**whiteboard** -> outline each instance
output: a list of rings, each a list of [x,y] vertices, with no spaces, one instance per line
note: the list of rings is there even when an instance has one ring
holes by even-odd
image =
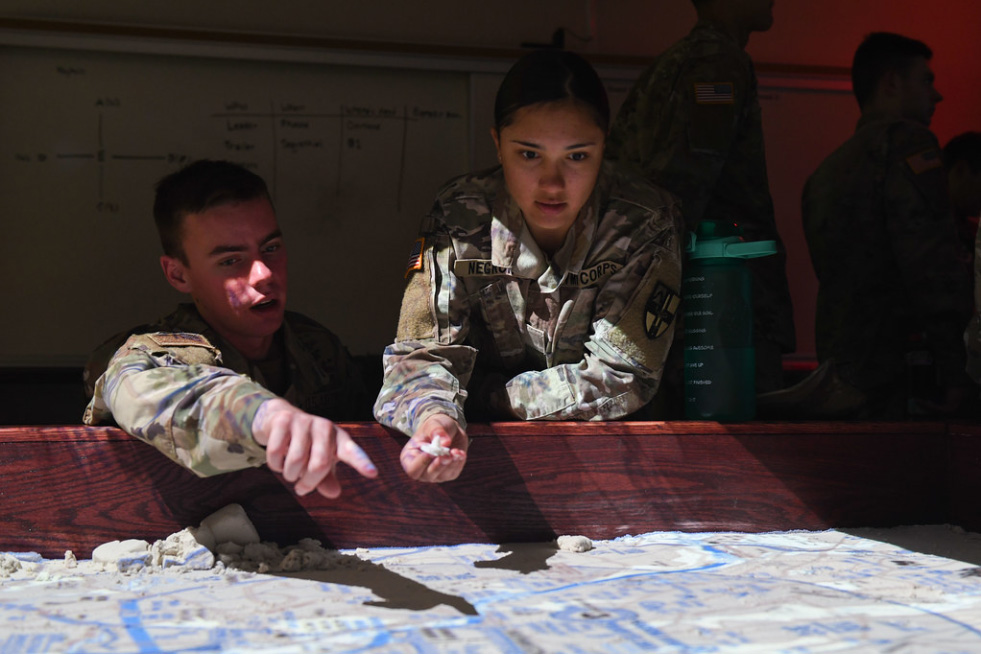
[[[441,183],[470,168],[469,77],[463,72],[156,54],[4,46],[0,48],[0,209],[6,238],[0,239],[0,289],[8,307],[0,324],[0,365],[77,365],[109,335],[168,313],[182,296],[168,287],[159,268],[160,249],[152,218],[153,186],[162,176],[199,157],[236,160],[261,175],[270,187],[290,256],[289,307],[318,319],[335,331],[354,353],[379,353],[394,337],[410,244]]]

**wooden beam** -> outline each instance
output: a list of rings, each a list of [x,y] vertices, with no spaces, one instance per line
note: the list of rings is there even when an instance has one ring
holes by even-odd
[[[945,485],[949,500],[948,504],[949,514],[947,521],[970,531],[981,532],[981,424],[956,423],[949,426],[949,467],[942,481],[938,480],[938,485]]]
[[[308,536],[339,548],[549,540],[561,534],[582,534],[598,540],[659,530],[703,531],[708,530],[758,531],[934,523],[945,521],[943,476],[947,468],[944,425],[939,423],[621,423],[496,423],[470,426],[473,439],[467,466],[458,481],[437,485],[412,482],[402,472],[397,457],[406,438],[372,422],[344,425],[380,468],[380,478],[366,481],[342,466],[343,497],[334,501],[317,496],[297,497],[280,477],[263,467],[202,479],[166,459],[154,449],[112,427],[0,427],[0,547],[9,551],[36,551],[47,557],[61,557],[68,548],[83,558],[104,541],[129,538],[158,539],[193,524],[230,502],[242,504],[264,538],[286,546]]]

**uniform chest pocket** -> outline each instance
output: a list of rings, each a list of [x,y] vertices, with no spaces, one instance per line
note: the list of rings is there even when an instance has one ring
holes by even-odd
[[[519,363],[525,356],[525,350],[520,326],[514,309],[509,299],[504,281],[498,281],[481,288],[476,294],[480,308],[480,313],[489,337],[493,344],[501,361],[505,365],[513,365]]]
[[[576,292],[575,296],[564,303],[560,313],[554,336],[554,343],[550,365],[581,361],[583,357],[584,345],[591,332],[595,311],[595,299],[599,290],[595,288],[585,288]]]

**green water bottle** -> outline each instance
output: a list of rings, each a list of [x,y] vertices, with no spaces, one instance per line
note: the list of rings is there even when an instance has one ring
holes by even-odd
[[[753,332],[752,277],[745,260],[775,254],[777,250],[775,240],[746,242],[740,236],[742,230],[736,224],[717,221],[702,221],[688,239],[682,285],[684,320],[684,359],[685,415],[687,419],[726,421],[750,420],[756,415],[755,354]]]

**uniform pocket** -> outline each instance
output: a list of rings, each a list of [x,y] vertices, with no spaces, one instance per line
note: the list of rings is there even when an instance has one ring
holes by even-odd
[[[525,349],[522,337],[522,332],[507,294],[506,285],[503,281],[497,281],[482,288],[476,293],[485,327],[503,364],[507,366],[519,363],[525,356]]]
[[[598,288],[585,288],[578,291],[575,297],[568,300],[562,306],[553,337],[553,345],[550,360],[550,365],[556,365],[566,363],[574,363],[583,359],[584,345],[592,329],[594,310],[594,302],[598,292]]]

